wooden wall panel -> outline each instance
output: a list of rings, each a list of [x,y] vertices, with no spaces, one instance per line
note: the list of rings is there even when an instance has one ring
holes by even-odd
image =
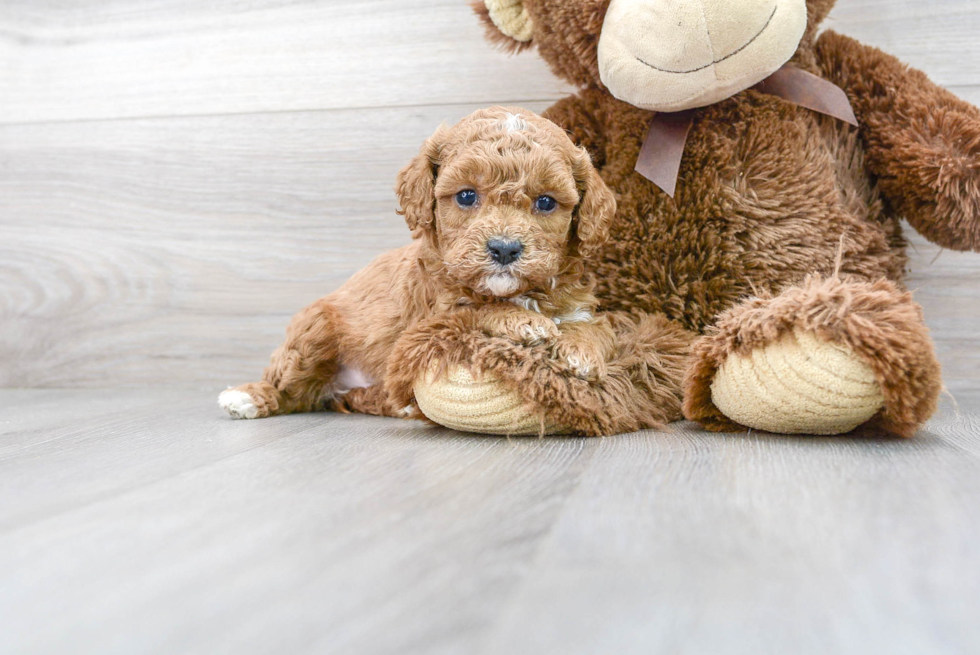
[[[216,117],[195,117],[0,127],[0,386],[62,386],[180,382],[231,383],[258,375],[280,338],[290,315],[331,290],[381,252],[408,242],[411,235],[396,211],[393,177],[442,121],[455,122],[478,107],[463,105]],[[548,103],[529,103],[531,110],[543,110]]]
[[[927,324],[930,328],[943,369],[944,380],[951,393],[980,391],[980,294],[980,254],[944,250],[924,239],[906,225],[906,232],[911,240],[909,273],[906,282],[923,308]]]
[[[255,377],[279,339],[288,317],[302,305],[331,290],[378,253],[408,240],[407,230],[394,212],[393,177],[440,121],[454,121],[479,105],[515,102],[539,111],[568,92],[533,52],[510,58],[488,47],[464,0],[380,0],[288,1],[100,0],[82,4],[37,0],[0,2],[0,386],[225,385]],[[969,100],[980,103],[980,5],[973,0],[926,3],[903,0],[840,0],[827,25],[901,56]],[[980,388],[980,256],[940,251],[917,237],[910,279],[934,332],[951,388]]]
[[[0,123],[122,117],[213,114],[448,103],[483,103],[556,99],[568,88],[554,79],[534,54],[510,59],[486,45],[465,0],[323,0],[316,2],[273,0],[194,2],[190,0],[103,0],[76,5],[48,0],[20,0],[0,5]],[[954,86],[973,99],[978,83],[975,66],[980,17],[974,0],[915,1],[911,0],[841,0],[828,26],[881,46],[928,71],[939,83]]]
[[[555,99],[566,95],[567,87],[553,78],[540,58],[529,56],[511,60],[485,43],[481,26],[464,0],[336,0],[313,2],[271,0],[202,2],[145,0],[92,2],[76,9],[65,3],[25,0],[0,9],[0,74],[3,78],[0,122],[54,121],[103,118],[224,114],[321,109],[465,103],[487,104]]]

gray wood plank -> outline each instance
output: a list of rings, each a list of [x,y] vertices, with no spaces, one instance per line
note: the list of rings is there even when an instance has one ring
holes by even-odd
[[[483,40],[482,31],[464,0],[429,0],[407,3],[396,0],[328,0],[300,2],[265,0],[198,3],[179,0],[98,1],[76,6],[47,0],[21,0],[0,5],[0,67],[4,99],[0,106],[0,123],[125,117],[239,113],[401,105],[547,100],[565,96],[568,87],[554,79],[536,55],[511,58],[492,50]],[[980,30],[980,11],[972,0],[916,1],[841,0],[828,25],[888,50],[929,71],[939,83],[969,88],[967,95],[975,99],[980,80],[976,68],[965,64],[980,59],[976,35]]]
[[[3,435],[0,451],[0,531],[11,530],[116,495],[255,448],[285,436],[311,429],[320,430],[321,422],[314,415],[298,415],[264,425],[223,420],[211,392],[193,392],[158,389],[125,394],[109,391],[67,394],[59,404],[47,407],[34,421]],[[116,411],[111,414],[89,408],[107,404],[115,401]]]
[[[0,651],[26,653],[460,653],[838,652],[959,653],[980,649],[980,554],[970,546],[980,538],[980,394],[965,398],[959,418],[948,409],[914,440],[711,435],[680,423],[670,429],[597,440],[471,437],[410,421],[324,414],[236,423],[223,417],[210,396],[171,390],[169,413],[125,411],[114,424],[101,417],[77,418],[83,405],[113,397],[113,391],[83,391],[64,401],[60,419],[78,435],[50,440],[0,459],[2,516],[14,506],[46,507],[0,529]],[[41,393],[46,404],[53,391],[0,392],[0,403]],[[157,400],[157,390],[131,394]]]
[[[259,375],[293,312],[334,289],[379,253],[404,244],[410,237],[393,194],[394,176],[442,121],[454,122],[475,109],[475,105],[405,109],[356,110],[229,117],[203,117],[0,127],[0,320],[0,387],[153,385],[166,381],[230,386]],[[547,105],[533,102],[528,108],[539,110]]]
[[[415,422],[359,416],[318,415],[242,423],[223,418],[211,400],[185,396],[185,412],[154,419],[134,417],[103,439],[99,422],[87,423],[88,440],[72,447],[74,464],[53,446],[0,475],[19,502],[33,505],[53,491],[61,495],[61,510],[0,531],[0,649],[5,652],[234,653],[331,652],[449,653],[486,635],[599,442],[586,440],[489,439],[459,435]],[[79,490],[92,487],[101,461],[123,471],[114,492],[78,503]],[[88,481],[79,484],[67,470],[87,472]],[[160,448],[146,448],[150,432],[160,438]],[[40,475],[47,485],[28,484]],[[140,484],[118,484],[131,476]]]
[[[980,391],[980,319],[980,254],[944,250],[921,237],[906,224],[905,228],[911,243],[909,250],[910,260],[906,285],[913,291],[915,300],[922,305],[926,321],[929,326],[943,370],[944,383],[955,396],[963,392]]]
[[[121,416],[144,413],[166,405],[169,393],[165,390],[149,394],[144,390],[115,390],[110,393],[73,389],[43,390],[22,389],[18,390],[4,390],[0,395],[0,461],[13,453],[71,434],[82,424],[97,422],[103,424]]]
[[[980,465],[975,448],[980,442],[977,433],[959,435],[973,444],[971,454],[942,438],[944,421],[910,441],[705,435],[688,429],[674,436],[638,434],[603,441],[559,521],[540,550],[533,566],[486,653],[854,653],[965,653],[980,650],[980,562],[973,544],[980,535]]]
[[[292,2],[268,0],[206,2],[143,0],[124,2],[101,0],[80,5],[31,0],[0,5],[0,123],[116,118],[121,117],[219,114],[406,105],[475,104],[557,99],[567,94],[567,87],[552,77],[545,64],[534,56],[511,59],[484,43],[482,27],[464,0],[426,0],[408,3],[397,0],[331,0]]]
[[[980,47],[974,35],[980,32],[980,6],[973,0],[942,0],[924,3],[913,0],[838,0],[824,26],[880,48],[927,72],[934,81],[951,87],[980,85],[980,73],[975,66],[966,63],[980,60]],[[967,94],[972,102],[976,102],[976,89]]]

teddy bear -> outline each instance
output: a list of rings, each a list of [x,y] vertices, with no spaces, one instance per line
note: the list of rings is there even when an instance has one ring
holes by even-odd
[[[416,364],[401,371],[400,390],[437,423],[477,432],[610,434],[686,417],[709,430],[818,434],[862,432],[912,436],[935,410],[943,382],[922,311],[903,285],[906,243],[900,219],[944,249],[980,250],[980,112],[890,55],[820,27],[836,0],[478,0],[474,5],[492,42],[514,53],[535,47],[557,76],[581,89],[544,112],[589,152],[604,181],[616,193],[618,208],[606,245],[588,260],[601,310],[615,317],[622,341],[601,379],[579,380],[543,349],[499,342],[446,321],[418,326],[399,347]]]

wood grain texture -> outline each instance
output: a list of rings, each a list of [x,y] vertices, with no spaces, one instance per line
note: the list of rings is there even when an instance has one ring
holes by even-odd
[[[0,647],[3,653],[323,653],[365,655],[419,653],[845,653],[966,653],[980,650],[980,552],[971,546],[980,538],[980,439],[975,412],[957,418],[949,408],[914,440],[715,435],[678,423],[672,430],[593,440],[475,437],[409,421],[329,414],[299,415],[249,422],[227,420],[207,393],[30,390],[0,392],[1,415],[16,423],[2,434],[22,446],[0,452]],[[114,401],[121,410],[111,421],[98,412]]]
[[[849,35],[865,43],[876,46],[900,58],[912,66],[927,72],[934,81],[950,88],[974,104],[980,96],[980,71],[969,62],[975,62],[980,51],[975,35],[980,31],[980,8],[974,0],[943,0],[935,2],[920,2],[916,0],[839,0],[823,27]]]
[[[509,59],[487,46],[465,0],[428,0],[408,3],[397,0],[333,0],[307,1],[259,0],[198,3],[186,0],[123,2],[104,0],[76,6],[44,0],[20,0],[0,5],[0,76],[4,100],[0,105],[0,122],[26,122],[144,116],[241,113],[422,104],[519,102],[553,99],[566,95],[567,86],[556,81],[534,55]],[[964,64],[978,59],[975,34],[980,32],[980,17],[972,0],[925,3],[908,0],[841,0],[828,25],[895,53],[976,102],[979,83],[974,67]]]
[[[442,121],[454,122],[478,107],[470,105],[217,117],[196,117],[69,124],[0,127],[0,224],[4,233],[0,249],[0,386],[94,386],[192,381],[223,385],[251,379],[265,366],[292,313],[333,289],[383,251],[406,243],[411,235],[396,211],[393,177]],[[528,107],[541,111],[547,104],[531,102]]]
[[[911,243],[909,271],[906,281],[908,288],[913,290],[914,298],[922,307],[936,347],[938,356],[943,368],[943,379],[950,392],[957,396],[980,393],[980,278],[980,255],[945,250],[927,241],[905,225]]]
[[[738,439],[686,432],[673,440],[638,435],[603,441],[541,550],[541,555],[494,638],[490,652],[546,652],[556,643],[572,645],[574,652],[614,653],[688,652],[693,653],[970,653],[980,642],[980,627],[971,617],[980,607],[980,578],[973,551],[961,541],[980,520],[980,486],[975,477],[976,458],[930,432],[911,442],[867,442],[833,439],[789,439],[759,435]],[[548,612],[534,615],[525,609],[548,605]]]
[[[105,0],[77,5],[46,1],[22,0],[0,6],[0,123],[315,110],[338,108],[515,102],[555,99],[566,96],[568,88],[551,76],[543,62],[535,56],[509,60],[484,42],[482,29],[464,0],[340,0],[298,1],[266,0],[205,2],[141,0],[135,3]]]
[[[107,432],[102,421],[76,422],[73,404],[62,402],[62,415],[74,431],[0,459],[6,491],[0,504],[0,648],[5,652],[280,652],[456,652],[455,645],[476,641],[492,626],[598,442],[486,439],[462,436],[414,422],[358,416],[300,415],[273,421],[233,422],[222,416],[210,396],[169,395],[165,406],[179,411],[127,414],[127,426]]]

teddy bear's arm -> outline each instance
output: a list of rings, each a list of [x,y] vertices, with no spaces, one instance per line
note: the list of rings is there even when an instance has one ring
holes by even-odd
[[[855,110],[866,150],[868,170],[876,176],[880,190],[894,209],[925,237],[944,247],[956,250],[980,250],[980,111],[929,80],[924,73],[910,68],[895,57],[828,30],[819,39],[816,48],[826,76],[845,90]]]
[[[600,168],[605,164],[605,136],[601,128],[601,120],[605,98],[604,94],[594,89],[587,89],[575,95],[562,99],[543,112],[543,116],[565,129],[576,144],[587,149],[595,167]]]

